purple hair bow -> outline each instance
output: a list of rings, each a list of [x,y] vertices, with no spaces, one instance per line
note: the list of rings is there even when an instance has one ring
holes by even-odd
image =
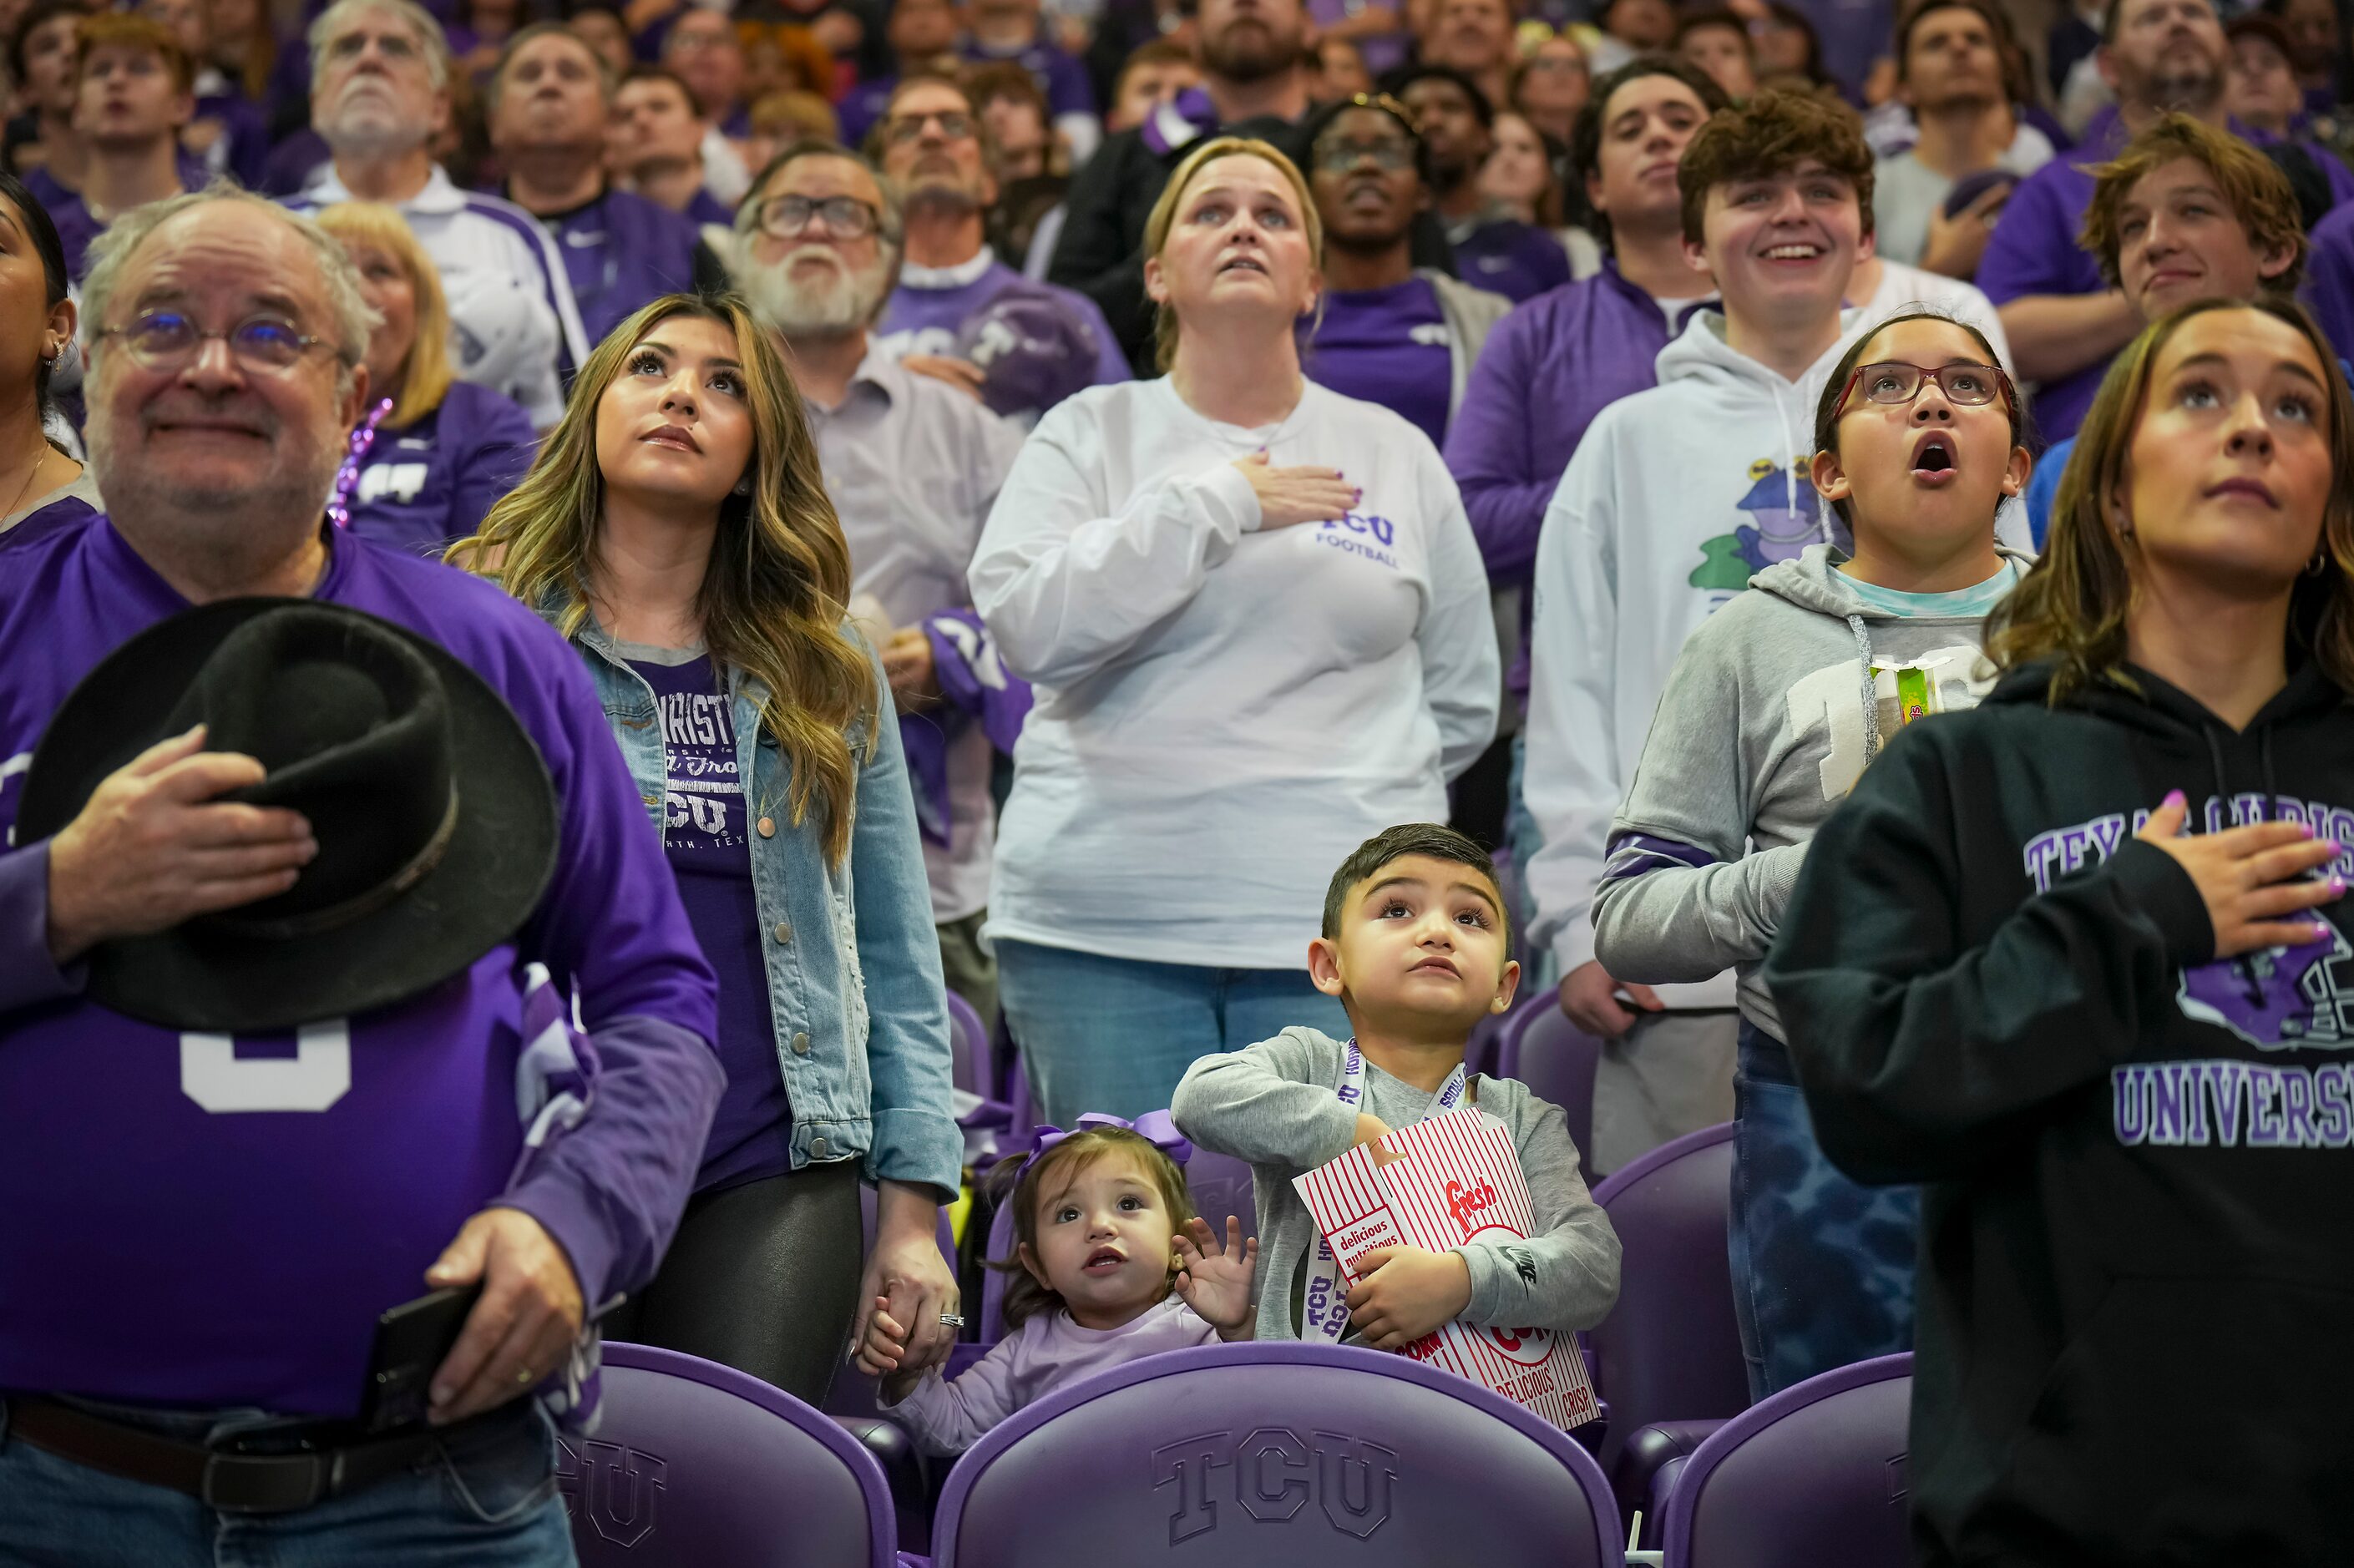
[[[1034,1128],[1035,1144],[1015,1173],[1017,1185],[1044,1154],[1076,1133],[1093,1128],[1114,1128],[1131,1131],[1165,1153],[1182,1167],[1190,1158],[1193,1146],[1177,1128],[1168,1109],[1151,1111],[1133,1121],[1103,1113],[1088,1113],[1081,1116],[1069,1130],[1041,1123]]]

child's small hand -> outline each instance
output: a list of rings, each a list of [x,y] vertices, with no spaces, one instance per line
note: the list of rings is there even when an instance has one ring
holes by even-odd
[[[1359,1112],[1356,1118],[1356,1131],[1353,1143],[1360,1145],[1375,1143],[1393,1130],[1380,1118],[1369,1113]]]
[[[1189,1308],[1218,1330],[1222,1340],[1247,1338],[1251,1308],[1250,1292],[1258,1245],[1256,1236],[1245,1242],[1237,1217],[1227,1216],[1225,1240],[1221,1247],[1207,1221],[1196,1216],[1172,1240],[1178,1269],[1175,1289]]]
[[[907,1353],[907,1333],[887,1312],[887,1298],[878,1298],[864,1337],[856,1348],[854,1361],[860,1371],[870,1375],[881,1375],[896,1372]]]
[[[1470,1277],[1467,1263],[1458,1252],[1435,1253],[1407,1245],[1370,1250],[1357,1264],[1360,1281],[1345,1297],[1353,1326],[1369,1347],[1384,1351],[1403,1348],[1461,1315],[1470,1301]]]

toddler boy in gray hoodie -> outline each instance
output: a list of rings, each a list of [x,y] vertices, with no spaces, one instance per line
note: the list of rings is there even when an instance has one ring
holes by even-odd
[[[1197,1145],[1249,1160],[1256,1178],[1260,1255],[1258,1338],[1334,1340],[1398,1350],[1451,1320],[1565,1331],[1592,1327],[1606,1314],[1618,1293],[1619,1242],[1584,1183],[1563,1112],[1515,1082],[1464,1074],[1465,1044],[1480,1018],[1509,1008],[1520,970],[1507,954],[1505,906],[1488,855],[1458,832],[1429,823],[1390,828],[1356,850],[1333,876],[1309,963],[1315,985],[1342,1001],[1354,1033],[1350,1043],[1299,1026],[1241,1051],[1201,1057],[1181,1081],[1172,1109],[1180,1128]],[[1471,1242],[1439,1255],[1406,1245],[1373,1254],[1359,1284],[1336,1299],[1318,1231],[1291,1181],[1358,1144],[1469,1103],[1508,1128],[1528,1185],[1537,1234],[1522,1242]]]

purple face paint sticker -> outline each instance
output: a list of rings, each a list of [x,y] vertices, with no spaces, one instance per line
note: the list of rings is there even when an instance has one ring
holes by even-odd
[[[2177,1003],[2188,1017],[2226,1028],[2250,1044],[2267,1050],[2311,1048],[2345,1049],[2354,1045],[2354,946],[2325,917],[2328,937],[2309,945],[2260,950],[2182,969]]]

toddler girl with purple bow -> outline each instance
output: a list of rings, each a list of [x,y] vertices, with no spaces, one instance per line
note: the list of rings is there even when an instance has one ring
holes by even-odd
[[[1209,1342],[1250,1339],[1257,1240],[1243,1241],[1238,1219],[1228,1215],[1224,1245],[1193,1210],[1179,1163],[1192,1150],[1162,1111],[1131,1124],[1110,1117],[1086,1115],[1070,1133],[1045,1127],[1035,1152],[1000,1163],[999,1174],[1012,1171],[1016,1255],[991,1265],[1013,1272],[1002,1308],[1008,1336],[952,1383],[933,1371],[901,1372],[907,1334],[879,1300],[855,1359],[862,1371],[883,1375],[882,1402],[924,1451],[943,1457],[960,1454],[1014,1412],[1077,1379],[1147,1355]]]

